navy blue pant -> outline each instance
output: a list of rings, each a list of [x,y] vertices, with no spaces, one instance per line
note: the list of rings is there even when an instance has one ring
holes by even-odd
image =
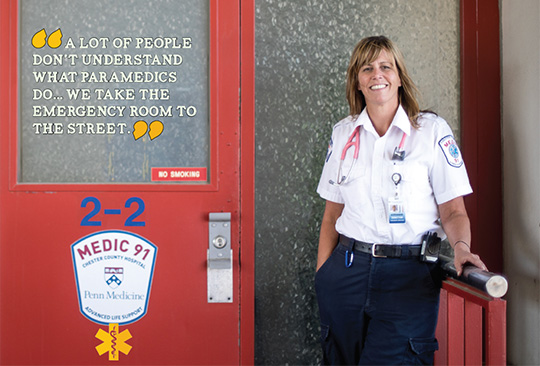
[[[345,265],[345,253],[347,248],[339,243],[331,256],[318,271],[315,277],[315,285],[319,306],[321,325],[321,341],[323,349],[323,363],[327,365],[401,365],[432,364],[434,352],[439,348],[434,334],[437,320],[440,285],[442,277],[440,271],[436,265],[421,262],[418,257],[393,258],[374,258],[369,254],[355,252],[353,263],[348,269]]]

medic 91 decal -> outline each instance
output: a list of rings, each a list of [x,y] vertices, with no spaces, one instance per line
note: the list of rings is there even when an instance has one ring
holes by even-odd
[[[98,324],[114,324],[124,325],[132,323],[140,319],[146,314],[147,310],[157,251],[157,247],[146,239],[138,235],[123,231],[101,231],[85,237],[72,244],[71,248],[78,294],[80,310],[85,317]]]

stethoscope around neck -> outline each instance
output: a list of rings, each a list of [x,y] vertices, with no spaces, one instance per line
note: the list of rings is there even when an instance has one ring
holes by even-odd
[[[337,181],[329,180],[329,184],[340,186],[344,184],[347,180],[355,164],[358,159],[360,143],[360,127],[362,126],[357,126],[352,133],[346,143],[342,151],[338,168]],[[404,161],[405,157],[405,153],[404,146],[406,138],[406,134],[404,131],[399,145],[395,147],[392,157],[392,160]],[[353,161],[346,175],[342,175],[342,166],[347,154],[348,149],[354,146]]]

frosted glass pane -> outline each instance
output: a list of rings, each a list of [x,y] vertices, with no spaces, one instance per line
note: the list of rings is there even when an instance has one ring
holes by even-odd
[[[95,183],[206,182],[209,160],[209,56],[209,7],[207,1],[193,0],[116,0],[69,1],[63,0],[20,0],[19,130],[20,134],[19,181],[25,183]]]

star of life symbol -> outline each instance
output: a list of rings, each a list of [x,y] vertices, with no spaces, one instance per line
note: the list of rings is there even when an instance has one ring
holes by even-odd
[[[459,158],[459,151],[456,145],[452,145],[449,147],[449,151],[452,157],[455,158]]]
[[[115,289],[121,285],[123,280],[123,278],[124,268],[120,267],[105,267],[104,272],[105,270],[105,280],[107,284],[108,285],[112,288]]]
[[[97,333],[95,337],[102,341],[100,345],[96,346],[96,350],[100,356],[108,352],[109,354],[109,361],[119,361],[119,353],[121,352],[127,356],[133,347],[126,343],[125,342],[133,337],[127,329],[121,332],[119,330],[119,324],[111,323],[109,326],[109,333],[100,328]]]

